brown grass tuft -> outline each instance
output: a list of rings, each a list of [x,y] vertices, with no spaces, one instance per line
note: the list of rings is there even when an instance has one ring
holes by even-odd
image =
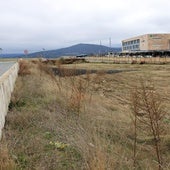
[[[29,62],[28,62],[25,60],[19,60],[19,70],[18,74],[21,76],[27,75],[31,74],[30,69],[30,67]]]

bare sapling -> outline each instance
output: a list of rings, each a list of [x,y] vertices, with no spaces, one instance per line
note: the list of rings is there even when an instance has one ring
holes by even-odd
[[[134,88],[131,94],[131,107],[133,115],[134,133],[134,155],[133,153],[134,159],[134,168],[136,165],[136,160],[137,140],[137,129],[138,125],[145,127],[144,130],[152,136],[153,146],[156,153],[156,154],[158,165],[159,170],[163,169],[163,163],[161,149],[161,137],[163,130],[163,120],[165,116],[166,113],[164,109],[163,101],[161,97],[156,90],[152,82],[141,80],[140,83],[139,87]]]

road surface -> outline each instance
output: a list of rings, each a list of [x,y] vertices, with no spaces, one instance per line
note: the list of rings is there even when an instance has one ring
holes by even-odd
[[[14,62],[0,62],[0,77],[10,68],[16,63]]]

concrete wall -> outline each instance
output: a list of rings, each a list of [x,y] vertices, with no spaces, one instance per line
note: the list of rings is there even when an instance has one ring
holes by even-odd
[[[14,63],[14,65],[12,65],[12,67],[5,72],[0,78],[0,140],[2,135],[2,130],[4,126],[5,122],[5,117],[8,111],[8,107],[10,100],[12,91],[13,91],[15,83],[15,81],[17,77],[18,73],[19,65],[18,63]]]

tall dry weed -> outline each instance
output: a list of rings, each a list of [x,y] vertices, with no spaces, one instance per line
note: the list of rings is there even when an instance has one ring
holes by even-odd
[[[153,143],[153,148],[155,151],[157,159],[158,165],[159,170],[163,169],[163,161],[161,149],[161,135],[163,135],[163,128],[164,130],[163,121],[164,119],[166,114],[162,97],[160,95],[156,90],[152,82],[153,81],[144,81],[142,78],[140,81],[140,85],[135,87],[132,91],[131,94],[131,107],[133,115],[134,135],[133,155],[134,159],[134,167],[136,167],[136,163],[137,159],[136,155],[137,151],[137,142],[138,134],[137,129],[139,132],[139,126],[147,135],[152,136]]]

